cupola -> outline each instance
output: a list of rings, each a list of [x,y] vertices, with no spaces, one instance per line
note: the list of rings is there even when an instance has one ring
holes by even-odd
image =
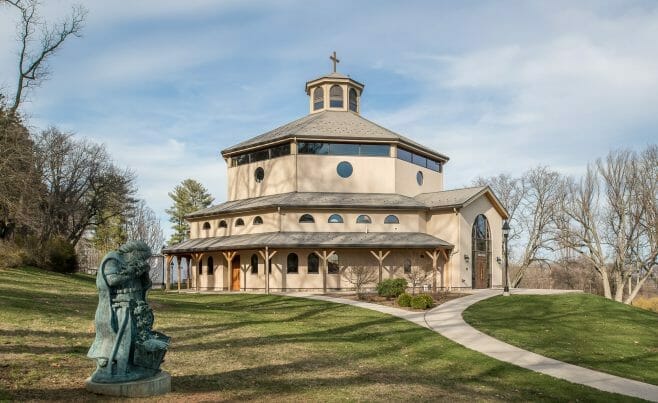
[[[330,57],[333,63],[333,72],[310,81],[306,82],[306,92],[309,97],[310,114],[324,111],[350,111],[359,114],[361,104],[360,100],[364,85],[336,71],[336,66],[340,61],[336,56],[336,52]]]

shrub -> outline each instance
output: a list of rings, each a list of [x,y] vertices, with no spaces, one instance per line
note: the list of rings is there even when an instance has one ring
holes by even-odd
[[[383,296],[389,298],[396,298],[400,295],[405,292],[407,285],[407,281],[404,279],[387,279],[389,280],[384,280],[377,285],[377,291],[378,295]]]
[[[412,297],[410,303],[411,307],[415,309],[427,309],[433,306],[434,302],[432,297],[427,294],[419,294]]]
[[[398,296],[396,301],[399,306],[404,307],[410,307],[411,305],[411,295],[410,295],[406,292]]]
[[[641,308],[653,311],[658,313],[658,297],[649,298],[645,297],[638,297],[633,300],[632,305]]]
[[[46,259],[45,264],[45,268],[49,270],[61,273],[72,273],[77,269],[78,265],[77,257],[74,246],[61,237],[57,237],[49,240],[45,246],[45,255]]]
[[[12,242],[0,241],[0,268],[10,268],[17,267],[25,265],[28,261],[26,252],[24,249]]]

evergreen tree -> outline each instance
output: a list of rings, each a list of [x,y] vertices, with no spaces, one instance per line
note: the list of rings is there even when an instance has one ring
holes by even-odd
[[[171,208],[167,209],[166,212],[170,217],[169,221],[173,224],[174,233],[169,240],[170,245],[176,244],[187,238],[189,229],[189,225],[185,220],[186,215],[196,211],[210,206],[214,199],[202,184],[192,179],[187,179],[176,186],[173,192],[167,193],[174,203]]]

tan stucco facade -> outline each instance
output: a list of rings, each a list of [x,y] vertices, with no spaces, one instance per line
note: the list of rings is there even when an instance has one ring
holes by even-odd
[[[502,226],[507,213],[489,188],[470,188],[444,191],[443,166],[449,158],[359,117],[363,85],[338,72],[307,82],[306,89],[309,99],[309,116],[223,151],[228,173],[228,201],[222,205],[190,215],[190,241],[169,249],[167,262],[183,258],[188,259],[190,287],[201,290],[264,291],[349,289],[355,287],[349,280],[351,269],[365,267],[378,274],[366,287],[373,288],[381,278],[409,277],[409,271],[424,270],[429,274],[420,287],[452,289],[479,287],[499,287],[502,283]],[[487,251],[478,251],[479,283],[474,283],[475,255],[472,238],[474,223],[484,220],[488,228]],[[382,244],[326,243],[304,243],[307,234],[309,239],[360,239],[358,234],[379,234]],[[295,240],[295,244],[283,247],[262,242],[253,245],[249,239],[262,240],[273,234],[281,234]],[[267,204],[273,196],[304,194],[305,204]],[[333,86],[340,86],[344,95],[342,107],[331,106],[330,92]],[[314,142],[330,148],[336,145],[336,152],[297,151]],[[341,146],[359,147],[356,154],[340,155]],[[321,108],[313,98],[316,88],[323,88]],[[356,90],[357,107],[350,107],[348,93]],[[331,203],[313,201],[316,196],[334,195]],[[309,256],[320,262],[316,271],[309,270]],[[404,238],[423,239],[423,244],[404,243]],[[266,275],[266,255],[271,258],[271,274]],[[338,165],[349,163],[349,173],[339,172]],[[258,265],[253,272],[252,256],[257,256]],[[332,222],[331,215],[340,215],[340,222]],[[289,267],[287,263],[295,261],[294,254],[298,265]],[[367,216],[370,222],[362,222],[360,216]],[[337,129],[326,125],[336,121]],[[241,241],[231,246],[230,239]],[[212,257],[212,268],[207,264]]]

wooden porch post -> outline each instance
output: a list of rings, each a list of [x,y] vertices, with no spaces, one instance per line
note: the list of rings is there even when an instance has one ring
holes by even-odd
[[[170,290],[171,286],[170,281],[171,283],[171,264],[173,256],[171,255],[166,255],[165,258],[165,265],[166,267],[164,275],[165,288],[165,292],[166,291]]]
[[[176,257],[177,267],[177,272],[178,276],[177,283],[177,289],[180,294],[181,288],[181,267],[182,257],[178,256]]]
[[[187,264],[187,275],[186,284],[187,290],[190,290],[191,288],[191,270],[192,260],[191,256],[189,256],[186,258]]]
[[[331,251],[327,254],[327,250],[323,250],[321,254],[318,250],[313,252],[322,260],[323,264],[323,268],[322,272],[323,276],[323,293],[326,293],[327,289],[327,280],[328,264],[328,260],[331,256],[335,254],[335,251]]]
[[[191,256],[192,260],[191,264],[192,268],[191,268],[193,275],[193,281],[195,286],[195,290],[198,292],[200,287],[199,282],[199,275],[198,268],[199,262],[201,262],[203,257],[203,253],[192,253]]]
[[[276,251],[269,252],[269,248],[270,247],[266,246],[264,251],[259,250],[259,253],[265,262],[265,282],[266,294],[270,295],[270,259],[278,252]]]
[[[384,253],[381,250],[377,252],[379,253],[375,253],[375,251],[370,251],[370,252],[377,260],[379,264],[379,282],[382,282],[383,270],[383,262],[385,258],[389,255],[391,251],[389,250]]]
[[[426,254],[431,258],[432,262],[432,284],[433,292],[436,292],[437,286],[437,280],[436,275],[438,268],[437,264],[440,253],[437,249],[433,251],[425,251]],[[443,273],[441,273],[441,287],[443,287]]]
[[[446,251],[448,250],[444,249],[441,249],[442,254],[444,258],[441,271],[442,271],[442,287],[444,286],[443,281],[444,274],[447,263],[448,264],[451,254]],[[448,277],[448,290],[451,290],[452,284],[452,278],[451,280],[452,275],[450,274]]]
[[[230,291],[232,287],[232,262],[237,253],[236,251],[228,251],[226,252],[222,252],[222,254],[225,258],[227,262],[227,267],[229,282],[228,290]]]

